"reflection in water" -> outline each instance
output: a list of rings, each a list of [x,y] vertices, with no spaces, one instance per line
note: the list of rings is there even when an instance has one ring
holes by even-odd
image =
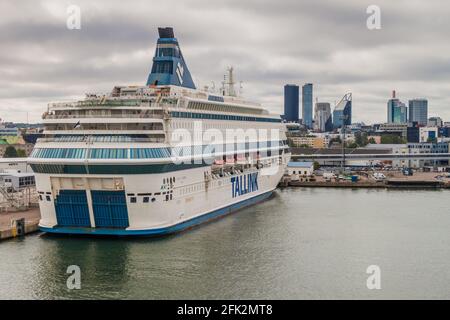
[[[35,296],[43,298],[60,298],[64,297],[77,298],[87,298],[91,297],[102,298],[105,292],[105,297],[113,297],[125,288],[128,278],[127,269],[130,243],[126,241],[115,241],[116,239],[69,238],[43,234],[38,237],[42,244],[39,248],[35,281],[32,289]],[[81,276],[82,290],[68,290],[66,286],[67,278],[71,275],[66,273],[69,265],[78,265],[81,270]],[[58,286],[49,286],[50,283],[58,283]]]
[[[37,234],[0,243],[0,298],[66,299],[71,298],[180,299],[201,298],[449,298],[448,282],[441,279],[450,279],[450,246],[448,198],[449,191],[407,191],[312,189],[280,189],[272,199],[221,219],[177,235],[157,239],[141,238],[82,238]],[[372,264],[380,265],[382,275],[382,290],[376,292],[366,289],[366,267]],[[67,267],[72,264],[80,266],[82,290],[67,290]]]

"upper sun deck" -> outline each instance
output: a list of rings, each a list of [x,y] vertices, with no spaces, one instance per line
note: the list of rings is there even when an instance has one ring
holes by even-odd
[[[43,116],[44,122],[53,122],[47,120],[86,118],[150,118],[162,119],[165,111],[181,109],[186,109],[190,111],[201,112],[227,113],[266,116],[275,116],[264,109],[258,104],[245,101],[237,97],[223,96],[204,91],[173,86],[152,86],[148,87],[129,86],[127,87],[115,87],[110,94],[87,94],[85,99],[77,101],[52,103],[48,104],[48,110]]]

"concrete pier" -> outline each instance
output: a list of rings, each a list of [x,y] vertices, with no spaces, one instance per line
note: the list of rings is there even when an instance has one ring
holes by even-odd
[[[359,177],[358,181],[354,182],[344,179],[334,179],[326,181],[322,176],[317,176],[295,180],[291,180],[290,177],[284,177],[282,181],[280,182],[279,187],[322,187],[345,188],[401,188],[434,189],[450,189],[450,179],[448,176],[438,179],[436,178],[442,174],[434,172],[417,172],[412,176],[404,176],[399,172],[386,171],[382,172],[387,178],[383,180],[375,180],[370,172],[361,172],[355,173]]]
[[[12,221],[17,220],[23,218],[25,219],[25,234],[26,234],[38,231],[38,225],[40,218],[40,213],[39,208],[31,208],[23,211],[9,212],[0,212],[0,240],[11,238],[17,236],[17,232],[16,228],[12,226]]]

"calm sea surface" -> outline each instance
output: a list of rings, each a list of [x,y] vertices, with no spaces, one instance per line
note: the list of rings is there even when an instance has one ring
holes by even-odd
[[[159,239],[109,239],[57,237],[41,234],[0,242],[0,299],[46,299],[87,298],[161,299],[246,298],[307,299],[450,298],[450,191],[409,191],[317,189],[294,188],[280,190],[269,200],[221,219],[177,235]],[[381,290],[369,290],[366,285],[367,275],[366,270],[369,265],[378,265],[381,270]],[[68,290],[66,285],[68,265],[78,265],[81,269],[81,290]]]

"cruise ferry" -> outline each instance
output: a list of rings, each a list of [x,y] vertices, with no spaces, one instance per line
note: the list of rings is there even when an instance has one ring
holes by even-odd
[[[44,136],[38,140],[28,160],[35,174],[41,214],[40,227],[43,232],[66,234],[153,236],[174,233],[267,199],[275,189],[285,170],[290,154],[285,135],[285,127],[279,115],[271,113],[258,104],[245,101],[235,91],[233,71],[231,67],[220,89],[208,88],[197,89],[188,69],[172,28],[158,28],[159,35],[152,66],[145,86],[115,86],[109,94],[87,94],[81,101],[50,103],[43,116]]]

